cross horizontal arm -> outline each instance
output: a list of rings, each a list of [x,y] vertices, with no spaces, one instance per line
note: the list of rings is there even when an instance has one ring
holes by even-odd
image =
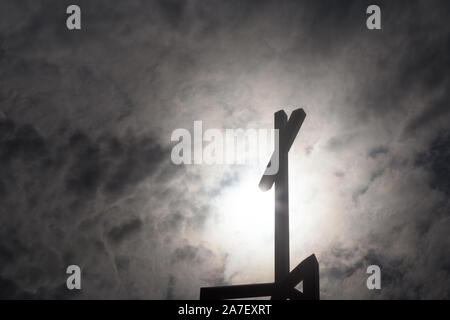
[[[302,108],[300,108],[293,111],[286,125],[286,128],[280,133],[279,140],[285,141],[287,147],[286,150],[288,153],[295,139],[306,116],[306,114]],[[261,179],[259,184],[260,190],[266,191],[270,189],[275,181],[276,177],[276,174],[269,174],[269,167],[270,167],[274,157],[276,156],[275,151],[271,157],[264,174]],[[277,111],[280,112],[285,112],[283,111]],[[277,141],[274,142],[277,143]]]
[[[254,297],[260,297],[269,296],[273,295],[275,283],[262,283],[260,284],[238,285],[227,286],[211,287],[205,287],[200,289],[200,300],[211,300],[230,299],[234,299]]]
[[[314,254],[312,254],[291,271],[285,279],[279,283],[268,283],[241,285],[224,286],[214,287],[205,287],[200,289],[200,300],[238,299],[243,298],[272,296],[270,297],[276,300],[282,299],[301,300],[320,300],[319,277],[319,267],[318,262]],[[300,292],[294,287],[303,280],[303,292]]]

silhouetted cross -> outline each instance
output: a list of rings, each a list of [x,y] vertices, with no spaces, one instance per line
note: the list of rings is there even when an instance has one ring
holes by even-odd
[[[295,109],[288,120],[286,114],[283,109],[275,113],[275,128],[279,133],[279,139],[275,139],[275,151],[258,186],[264,191],[269,190],[275,183],[275,283],[269,283],[200,288],[200,299],[231,299],[255,297],[270,296],[274,299],[319,299],[319,267],[315,254],[311,255],[290,272],[289,259],[289,199],[288,176],[288,153],[295,139],[306,116],[304,109]],[[278,171],[272,175],[272,166],[278,157]],[[303,292],[299,291],[294,287],[303,281]]]

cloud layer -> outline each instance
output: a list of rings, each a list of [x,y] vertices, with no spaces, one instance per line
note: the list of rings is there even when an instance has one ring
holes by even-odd
[[[289,112],[302,105],[308,115],[290,154],[291,262],[293,266],[313,252],[318,256],[321,273],[321,294],[323,298],[450,298],[449,209],[449,49],[448,1],[434,1],[432,7],[427,1],[378,1],[382,11],[382,31],[368,31],[365,26],[367,1],[130,1],[114,4],[104,1],[78,1],[82,11],[82,31],[70,32],[65,27],[65,8],[72,3],[45,1],[2,1],[0,8],[0,298],[105,298],[172,299],[197,298],[201,286],[232,283],[272,281],[273,265],[272,208],[262,209],[256,226],[238,210],[253,210],[252,198],[242,196],[257,187],[260,171],[244,166],[176,166],[170,162],[171,132],[177,128],[192,129],[193,121],[202,120],[205,128],[272,128],[273,113],[282,107]],[[76,263],[82,268],[82,291],[75,292],[65,289],[65,267]],[[382,267],[382,290],[370,292],[366,287],[366,268],[373,263]],[[253,230],[259,242],[252,243],[245,230]],[[241,223],[223,223],[231,216]]]

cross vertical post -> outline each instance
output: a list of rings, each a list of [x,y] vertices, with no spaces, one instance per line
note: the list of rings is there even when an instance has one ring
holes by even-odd
[[[275,113],[274,118],[275,129],[279,129],[279,141],[274,142],[279,144],[279,163],[278,172],[276,176],[275,185],[275,253],[275,282],[279,283],[285,279],[290,272],[289,251],[289,203],[288,180],[288,149],[287,140],[283,138],[286,136],[287,114],[282,110]]]

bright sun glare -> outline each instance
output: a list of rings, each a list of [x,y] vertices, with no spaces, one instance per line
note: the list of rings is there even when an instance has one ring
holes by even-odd
[[[258,187],[258,180],[254,180],[252,176],[246,176],[242,182],[226,191],[221,200],[223,213],[222,211],[220,215],[222,220],[221,222],[224,229],[228,232],[230,237],[238,237],[245,245],[252,246],[260,246],[262,241],[270,234],[273,234],[273,226],[274,222],[273,205],[274,199],[271,191],[265,192],[261,191]]]
[[[252,170],[248,170],[241,178],[239,182],[224,189],[222,193],[214,204],[215,209],[217,213],[212,234],[210,236],[223,250],[229,254],[227,264],[228,269],[226,273],[231,276],[238,268],[242,268],[242,262],[249,264],[263,264],[270,269],[272,264],[273,254],[274,218],[274,198],[273,189],[265,192],[261,191],[258,186],[260,175]],[[263,274],[271,275],[267,271]]]

